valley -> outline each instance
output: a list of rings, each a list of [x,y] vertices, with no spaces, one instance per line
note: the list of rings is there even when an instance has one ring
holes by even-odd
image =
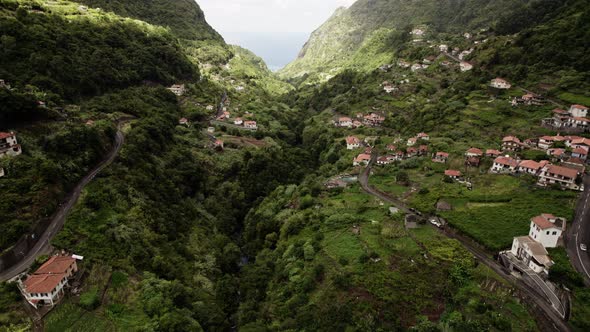
[[[0,283],[0,331],[584,331],[590,329],[589,255],[579,244],[590,244],[586,198],[590,190],[586,169],[590,146],[589,87],[587,48],[590,12],[582,0],[418,1],[359,0],[348,9],[339,9],[309,40],[296,60],[275,74],[252,51],[228,44],[208,25],[196,1],[2,0],[0,4],[1,59],[0,64],[0,129],[8,152],[0,157],[0,252],[0,277],[11,282]],[[76,263],[75,271],[51,263],[55,254]]]

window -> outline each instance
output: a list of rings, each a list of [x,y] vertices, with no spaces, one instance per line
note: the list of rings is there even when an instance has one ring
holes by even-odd
[[[557,231],[553,231],[552,235],[557,235]]]
[[[547,230],[546,235],[549,235],[550,233],[550,231],[548,231]]]

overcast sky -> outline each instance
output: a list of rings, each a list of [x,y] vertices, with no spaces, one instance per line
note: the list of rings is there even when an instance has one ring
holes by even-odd
[[[196,0],[205,13],[208,23],[222,34],[229,32],[312,32],[330,17],[337,7],[351,5],[356,0]]]

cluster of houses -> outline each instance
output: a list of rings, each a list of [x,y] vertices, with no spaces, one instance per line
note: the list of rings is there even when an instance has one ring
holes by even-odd
[[[588,114],[588,107],[576,104],[571,106],[566,112],[566,110],[556,109],[552,111],[554,117],[542,120],[542,126],[568,131],[579,132],[584,132],[590,130],[590,119],[587,118]]]
[[[18,285],[26,301],[31,305],[36,308],[43,306],[49,306],[53,307],[64,295],[64,290],[68,285],[69,280],[75,275],[78,270],[76,260],[83,258],[79,256],[53,256],[39,268],[35,272],[27,277],[24,282],[19,280]]]
[[[13,132],[0,132],[0,158],[17,156],[22,153],[22,149],[20,145],[17,141],[16,134]],[[5,176],[5,172],[3,168],[0,167],[0,177]]]
[[[254,130],[254,131],[258,129],[257,122],[252,120],[245,120],[241,117],[237,117],[233,119],[233,123],[235,126],[239,126],[249,130]],[[227,121],[225,120],[231,121],[231,113],[228,111],[223,111],[217,118],[218,121]]]
[[[391,144],[386,147],[388,152],[386,155],[377,157],[377,164],[382,166],[391,164],[395,162],[414,157],[427,155],[429,152],[428,146],[423,144],[415,147],[420,140],[428,141],[430,138],[428,134],[424,133],[421,133],[408,140],[408,147],[405,149],[398,148],[397,146]],[[348,136],[346,139],[347,149],[351,150],[359,148],[363,146],[367,146],[364,152],[353,159],[353,166],[367,165],[371,159],[372,148],[355,136]]]
[[[512,246],[510,250],[502,253],[510,254],[519,261],[532,270],[537,273],[547,277],[549,270],[554,264],[545,248],[554,248],[560,245],[562,240],[562,235],[565,231],[566,227],[566,220],[555,216],[551,214],[542,214],[531,219],[530,224],[530,230],[528,235],[514,238]]]
[[[386,118],[381,114],[372,112],[366,115],[362,113],[356,113],[356,120],[349,117],[339,117],[333,120],[332,122],[335,127],[348,128],[358,128],[364,126],[374,127],[378,127],[382,125]]]
[[[545,101],[543,97],[539,95],[531,93],[528,93],[520,97],[514,97],[511,102],[512,106],[526,105],[529,106],[541,106],[543,105]]]

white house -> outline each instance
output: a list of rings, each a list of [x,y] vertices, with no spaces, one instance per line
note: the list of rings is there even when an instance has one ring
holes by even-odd
[[[414,72],[420,70],[424,69],[422,68],[424,67],[420,64],[416,63],[411,66],[411,71]]]
[[[185,86],[184,84],[175,84],[168,88],[168,89],[176,95],[178,96],[182,96],[185,92],[186,91]]]
[[[371,155],[363,153],[364,154],[359,154],[353,161],[353,166],[368,165],[371,159]]]
[[[558,218],[551,214],[542,214],[531,219],[529,236],[541,244],[546,248],[554,248],[558,246],[558,242],[565,230],[566,224],[565,220],[562,218]]]
[[[360,141],[357,137],[353,136],[348,136],[346,139],[347,148],[348,150],[352,150],[360,147]]]
[[[77,271],[76,259],[64,256],[53,256],[36,271],[23,282],[18,285],[22,293],[25,298],[32,306],[36,307],[46,305],[54,306],[54,305],[64,293],[63,289],[68,283],[68,278],[72,277]]]
[[[465,154],[466,157],[482,157],[483,155],[483,151],[477,148],[471,148],[467,150]]]
[[[463,60],[460,64],[460,70],[463,72],[465,72],[473,69],[473,65],[471,63],[464,61]]]
[[[0,158],[7,156],[19,156],[22,152],[21,147],[18,143],[14,132],[0,132]]]
[[[569,110],[569,113],[574,117],[578,117],[585,118],[588,114],[588,107],[581,105],[572,105]]]
[[[492,166],[491,171],[491,172],[496,173],[515,173],[517,170],[519,164],[518,161],[510,157],[504,156],[500,156],[495,159]]]
[[[509,89],[511,88],[511,84],[507,81],[501,78],[496,78],[492,80],[491,81],[491,86],[498,89]]]
[[[440,44],[442,45],[439,45],[439,51],[444,53],[448,52],[449,49],[448,45],[444,44]]]
[[[242,125],[244,123],[242,118],[238,117],[239,118],[235,118],[234,121],[234,125]]]
[[[257,122],[255,121],[245,121],[244,123],[244,127],[248,129],[257,130]]]
[[[336,126],[341,127],[346,127],[350,128],[353,126],[353,122],[351,118],[347,117],[341,117],[335,122]]]
[[[505,151],[517,151],[521,149],[523,144],[522,143],[520,139],[514,136],[507,136],[503,138],[502,145],[502,149]]]
[[[541,243],[537,242],[529,236],[523,236],[521,237],[515,237],[512,244],[511,253],[535,272],[548,274],[550,267],[554,264],[550,258],[547,251]]]
[[[460,171],[456,170],[445,170],[445,176],[446,176],[452,179],[456,179],[455,180],[461,177],[462,175],[462,173]]]
[[[574,169],[553,165],[546,165],[541,171],[539,176],[539,180],[538,184],[542,186],[546,186],[554,184],[558,184],[565,188],[576,190],[581,190],[580,186],[576,184],[576,180],[578,176],[578,171]]]
[[[542,168],[546,166],[546,165],[550,162],[546,161],[537,162],[533,160],[525,160],[521,162],[520,162],[518,166],[518,172],[533,175],[538,175]]]

